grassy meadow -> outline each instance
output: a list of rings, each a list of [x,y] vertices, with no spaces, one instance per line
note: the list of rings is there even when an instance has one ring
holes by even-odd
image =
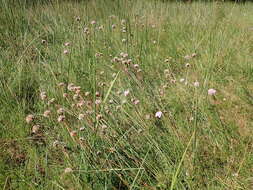
[[[185,3],[150,0],[126,1],[121,0],[65,1],[56,1],[52,3],[42,3],[28,4],[5,0],[0,0],[0,169],[0,188],[4,190],[83,190],[127,190],[249,190],[253,188],[253,6],[250,2],[242,4],[214,2],[205,3],[201,2]]]

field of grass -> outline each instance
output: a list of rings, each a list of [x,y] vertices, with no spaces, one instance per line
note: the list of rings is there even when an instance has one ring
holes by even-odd
[[[144,0],[132,1],[94,0],[75,3],[70,1],[57,1],[53,4],[41,3],[30,5],[11,3],[7,0],[0,0],[0,175],[0,187],[4,190],[24,190],[31,189],[52,190],[56,189],[63,190],[99,189],[116,190],[137,189],[148,190],[236,190],[253,188],[253,26],[253,3],[238,4],[230,3],[164,3],[160,1]]]

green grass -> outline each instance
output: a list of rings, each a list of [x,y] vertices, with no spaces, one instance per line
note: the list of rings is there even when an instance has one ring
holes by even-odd
[[[70,190],[93,189],[194,190],[198,189],[219,190],[236,190],[253,188],[253,65],[253,26],[252,3],[239,4],[227,3],[163,3],[159,1],[106,1],[98,0],[75,3],[69,1],[50,4],[42,3],[30,5],[18,4],[5,0],[1,0],[0,14],[0,187],[5,190],[10,189],[63,189]],[[58,122],[59,108],[64,108],[65,121]],[[69,91],[67,87],[71,82],[82,89]],[[218,90],[214,96],[207,95],[210,88]],[[35,118],[28,124],[25,119],[31,113]],[[42,116],[45,110],[52,111],[48,118]],[[163,113],[160,119],[154,116],[159,110]],[[41,100],[41,92],[46,92],[46,100]],[[129,54],[126,58],[122,58],[121,52]],[[198,88],[192,84],[196,81],[200,82]],[[80,114],[85,114],[84,119],[79,120]],[[88,27],[89,34],[84,32],[84,27]],[[40,125],[39,130],[35,130],[34,125]],[[125,96],[125,90],[129,90],[129,94]],[[90,24],[94,19],[97,24]],[[64,50],[68,50],[68,54],[64,54]],[[62,81],[64,86],[58,87]],[[114,23],[117,28],[111,28]],[[67,92],[67,98],[62,96]],[[67,41],[70,45],[64,46]],[[80,21],[75,20],[80,16]]]

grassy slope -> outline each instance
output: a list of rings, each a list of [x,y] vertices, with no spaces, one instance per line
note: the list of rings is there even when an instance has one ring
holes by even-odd
[[[176,189],[208,189],[212,190],[223,189],[251,189],[253,181],[252,177],[253,165],[253,122],[252,118],[253,106],[253,83],[252,32],[249,28],[253,26],[252,3],[237,5],[231,4],[203,3],[183,4],[140,1],[134,3],[93,1],[88,3],[65,3],[22,8],[10,5],[3,0],[0,10],[0,126],[0,186],[4,189]],[[81,86],[81,96],[92,105],[79,108],[71,105],[78,102],[71,97],[75,94],[57,86],[59,82],[70,83]],[[113,57],[118,56],[122,52],[128,53],[133,62],[129,66],[111,61]],[[58,123],[56,110],[62,106],[67,110],[65,122]],[[47,106],[47,101],[40,100],[40,91],[46,91],[48,99],[55,98],[56,102]],[[34,114],[36,119],[31,125],[25,122],[26,114]],[[50,119],[43,118],[41,114],[49,108],[52,112]],[[32,134],[31,130],[34,123],[41,126],[39,132]],[[215,97],[206,95],[209,88],[217,89]],[[79,114],[90,110],[84,120],[77,120]],[[126,33],[121,32],[121,19],[125,19]],[[184,57],[196,52],[197,56],[188,61]],[[153,117],[158,110],[163,112],[161,119]],[[104,103],[94,106],[95,99],[101,99]],[[127,98],[121,93],[127,89],[131,90]],[[139,105],[132,104],[131,99],[140,100]],[[90,34],[84,34],[83,27],[88,27]],[[193,87],[194,81],[199,81],[200,87]],[[61,96],[66,91],[69,96],[66,100]],[[65,173],[65,168],[72,168],[73,172]],[[97,52],[103,53],[102,57],[94,57]],[[71,131],[78,131],[76,136],[70,136]],[[64,47],[64,42],[71,42],[70,46]],[[91,20],[96,20],[96,26],[90,24]],[[66,55],[62,53],[66,48],[70,52]],[[90,96],[84,97],[84,92],[90,92]],[[141,71],[132,66],[137,63]],[[95,29],[101,25],[105,27],[101,30]],[[188,83],[179,82],[183,77]],[[79,131],[79,127],[85,127],[85,131]],[[99,92],[101,97],[96,97],[95,92]],[[52,146],[56,142],[60,142],[58,146]],[[78,15],[81,21],[74,20]],[[112,29],[112,24],[116,24],[116,28]],[[191,65],[185,68],[186,62]],[[121,39],[127,39],[124,44]],[[103,118],[98,118],[99,113]]]

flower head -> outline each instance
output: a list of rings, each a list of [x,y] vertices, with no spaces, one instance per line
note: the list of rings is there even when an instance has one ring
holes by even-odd
[[[34,115],[30,114],[28,115],[27,115],[25,119],[27,123],[31,123],[34,119]]]
[[[155,117],[157,118],[161,118],[163,113],[161,111],[157,111],[159,112],[156,112]]]
[[[211,89],[208,90],[208,95],[211,95],[212,96],[216,94],[216,90],[211,88]]]
[[[197,81],[196,81],[192,84],[196,87],[199,87],[200,83]]]

